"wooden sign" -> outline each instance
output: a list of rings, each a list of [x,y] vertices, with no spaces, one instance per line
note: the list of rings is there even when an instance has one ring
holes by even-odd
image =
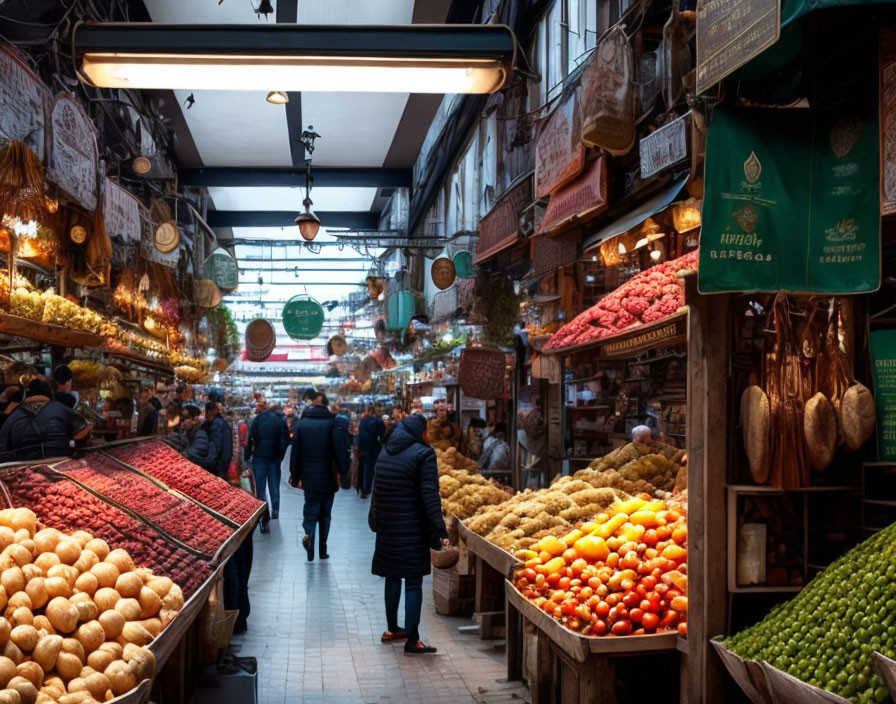
[[[881,216],[896,214],[896,31],[884,28],[880,34],[880,87],[879,92],[880,108],[880,188]]]
[[[669,319],[638,328],[634,328],[603,343],[600,349],[601,356],[605,358],[626,357],[633,356],[658,347],[674,346],[686,342],[687,338],[687,314],[683,313]]]
[[[585,148],[582,142],[581,122],[577,108],[577,94],[574,93],[555,109],[547,119],[536,141],[535,164],[536,197],[540,198],[554,192],[580,174],[584,166]]]
[[[532,202],[532,184],[531,179],[527,177],[511,188],[502,196],[500,201],[482,218],[478,225],[479,236],[474,262],[478,265],[519,241],[519,219],[521,210]]]
[[[282,313],[282,319],[286,333],[290,338],[298,340],[308,340],[316,338],[323,326],[324,318],[324,310],[317,301],[307,296],[301,295],[294,297],[285,304]]]
[[[558,230],[576,220],[592,216],[608,208],[608,193],[606,157],[602,155],[590,165],[585,173],[550,197],[544,216],[538,227],[540,234]]]
[[[225,292],[232,292],[237,288],[239,272],[238,265],[234,257],[222,249],[217,249],[208,256],[202,265],[202,276],[215,282],[220,289]]]
[[[767,49],[779,39],[781,27],[781,0],[697,0],[696,38],[697,60],[696,86],[698,93],[702,93]]]
[[[689,113],[658,129],[641,140],[639,145],[641,178],[646,178],[668,167],[687,159],[688,155],[688,144],[687,140]]]
[[[97,153],[96,138],[92,121],[74,97],[65,93],[61,93],[56,97],[51,116],[53,142],[47,178],[54,183],[69,197],[88,211],[95,211],[97,203]]]
[[[141,241],[141,222],[140,203],[130,192],[108,178],[104,182],[104,202],[103,213],[105,229],[109,237],[121,236],[125,241]]]
[[[439,290],[444,290],[450,287],[454,282],[456,278],[456,272],[454,264],[452,260],[446,257],[439,257],[433,263],[431,267],[431,277],[433,282]]]
[[[623,29],[617,25],[602,40],[583,71],[581,94],[582,138],[586,144],[602,148],[614,155],[623,155],[630,151],[635,141],[635,108],[634,69],[631,47]]]
[[[0,43],[0,136],[6,139],[22,141],[44,162],[46,155],[46,118],[48,111],[49,94],[40,79],[29,67],[15,48],[5,43]]]

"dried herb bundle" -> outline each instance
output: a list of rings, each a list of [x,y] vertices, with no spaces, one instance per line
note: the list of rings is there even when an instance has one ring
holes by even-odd
[[[40,160],[30,148],[20,141],[10,140],[0,152],[0,215],[7,215],[20,218],[23,222],[35,220],[39,221],[47,215],[44,185],[44,170]]]

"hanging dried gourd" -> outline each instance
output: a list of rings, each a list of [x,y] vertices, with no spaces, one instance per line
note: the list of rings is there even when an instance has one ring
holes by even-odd
[[[39,157],[27,146],[18,140],[10,140],[0,151],[0,214],[19,218],[23,222],[40,221],[48,214],[44,178],[44,170]]]
[[[838,441],[836,412],[832,403],[823,393],[819,392],[810,398],[806,404],[804,416],[804,435],[810,463],[813,469],[820,471],[825,470],[833,461]]]
[[[869,389],[862,384],[857,382],[844,393],[840,407],[840,424],[842,437],[847,447],[851,450],[859,450],[874,432],[876,419],[875,405],[873,397]]]
[[[740,419],[744,445],[752,478],[759,484],[763,484],[768,481],[769,475],[770,447],[769,438],[770,418],[769,399],[765,392],[757,385],[753,384],[747,387],[742,394],[740,405]]]

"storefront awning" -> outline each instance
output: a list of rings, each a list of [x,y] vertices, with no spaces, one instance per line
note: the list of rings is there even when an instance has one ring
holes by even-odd
[[[644,203],[587,238],[582,246],[584,250],[591,248],[614,236],[625,233],[673,203],[678,197],[685,185],[689,177],[689,173],[678,179]]]

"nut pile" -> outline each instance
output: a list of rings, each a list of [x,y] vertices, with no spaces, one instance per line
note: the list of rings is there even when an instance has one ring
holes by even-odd
[[[461,470],[449,470],[439,477],[440,493],[442,499],[443,511],[447,514],[462,520],[471,516],[482,506],[501,503],[510,499],[513,494],[512,490],[480,475]]]
[[[42,528],[31,509],[20,508],[0,510],[0,608],[4,608],[0,623],[0,701],[4,704],[34,704],[40,702],[95,704],[130,691],[142,680],[153,677],[156,660],[146,647],[174,617],[184,604],[183,592],[172,580],[137,566],[125,550],[112,548],[103,540],[81,530],[69,535],[52,528]]]

